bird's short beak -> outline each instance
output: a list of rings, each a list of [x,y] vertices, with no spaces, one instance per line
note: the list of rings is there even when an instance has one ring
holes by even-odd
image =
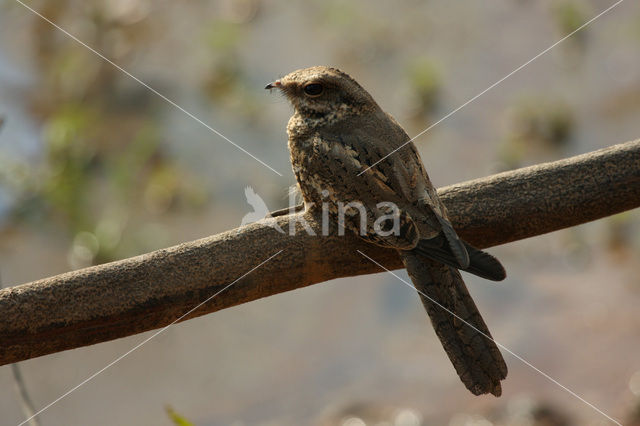
[[[265,88],[266,89],[272,89],[277,88],[281,86],[281,84],[280,80],[277,80],[273,82],[266,85]]]

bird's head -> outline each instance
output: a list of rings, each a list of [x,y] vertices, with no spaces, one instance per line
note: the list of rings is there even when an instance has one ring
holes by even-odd
[[[284,94],[294,107],[297,113],[303,116],[314,117],[322,116],[332,112],[343,111],[347,113],[355,113],[373,109],[378,107],[371,95],[347,74],[335,68],[323,66],[316,66],[309,68],[301,69],[290,73],[284,77],[267,85],[265,89],[279,89]]]

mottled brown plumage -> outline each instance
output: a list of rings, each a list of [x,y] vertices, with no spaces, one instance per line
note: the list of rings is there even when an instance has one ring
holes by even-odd
[[[321,209],[324,202],[333,220],[338,220],[338,203],[360,202],[366,209],[365,230],[361,231],[359,217],[353,209],[347,211],[344,226],[371,243],[397,249],[428,313],[437,335],[461,379],[468,389],[476,395],[490,393],[499,396],[501,392],[500,381],[507,376],[507,368],[459,273],[458,268],[490,279],[501,280],[506,274],[498,261],[490,255],[470,246],[458,238],[447,217],[447,213],[428,177],[414,143],[409,143],[387,158],[387,154],[411,139],[393,118],[382,110],[368,92],[348,75],[334,68],[319,66],[295,71],[266,87],[280,89],[292,104],[295,111],[287,126],[291,162],[307,209]],[[377,218],[390,212],[378,206],[381,201],[394,203],[398,208],[399,232],[390,235],[378,232],[374,226]],[[383,158],[381,162],[365,170]]]

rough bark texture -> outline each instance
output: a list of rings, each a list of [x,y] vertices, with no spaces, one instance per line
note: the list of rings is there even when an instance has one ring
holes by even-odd
[[[283,235],[268,225],[275,222],[286,231],[299,214],[276,218],[213,236],[136,257],[72,272],[5,289],[0,291],[0,365],[127,336],[167,325],[280,250],[280,254],[233,285],[189,315],[187,319],[264,297],[340,277],[380,272],[380,268],[356,252],[360,249],[390,269],[401,268],[402,264],[396,252],[365,244],[354,236],[314,237],[301,230],[294,236]],[[493,246],[576,225],[640,206],[640,141],[634,141],[564,160],[516,170],[443,188],[439,192],[450,213],[451,220],[461,237],[479,248]],[[319,233],[321,225],[313,218],[308,218],[312,227]]]

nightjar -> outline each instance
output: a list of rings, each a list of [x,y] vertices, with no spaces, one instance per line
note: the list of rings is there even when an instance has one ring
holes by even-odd
[[[268,85],[267,89],[279,88],[296,110],[287,125],[291,163],[307,209],[320,209],[324,202],[333,221],[342,220],[345,227],[370,243],[397,250],[419,294],[437,335],[463,383],[474,394],[501,394],[501,381],[507,376],[507,367],[462,279],[460,269],[491,280],[505,279],[504,267],[494,257],[469,245],[458,237],[449,220],[446,209],[430,181],[416,148],[402,127],[378,105],[369,93],[347,74],[335,68],[317,66],[295,71]]]

